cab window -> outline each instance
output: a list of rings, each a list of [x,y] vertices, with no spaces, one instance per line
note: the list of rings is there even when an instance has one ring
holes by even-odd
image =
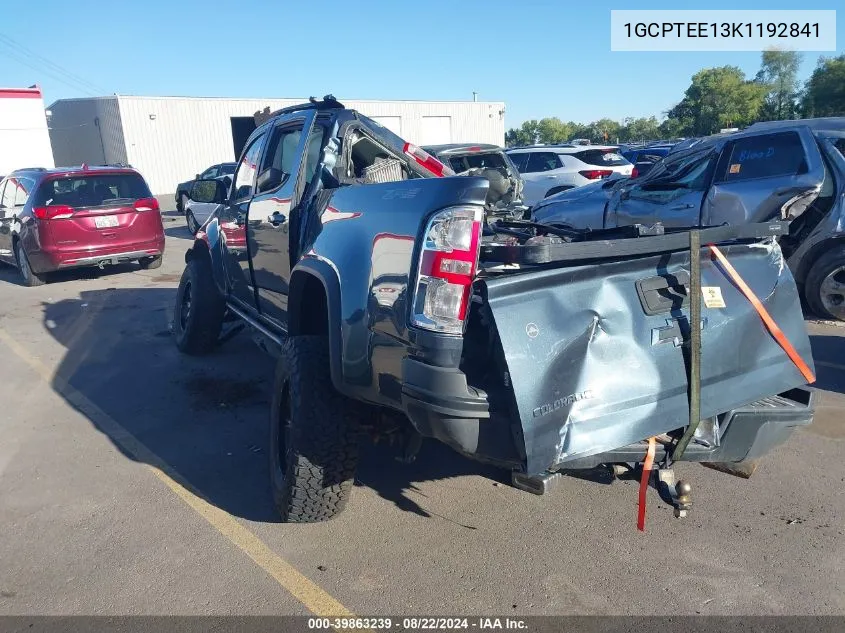
[[[233,187],[233,200],[235,201],[244,199],[249,197],[253,194],[257,164],[259,159],[265,136],[261,135],[253,141],[251,145],[245,151],[236,169]]]
[[[562,164],[557,154],[550,152],[536,152],[530,154],[525,173],[532,173],[548,171],[560,168]]]

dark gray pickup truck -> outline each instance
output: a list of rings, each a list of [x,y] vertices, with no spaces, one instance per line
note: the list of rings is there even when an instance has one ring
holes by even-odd
[[[813,366],[795,285],[774,237],[784,230],[780,224],[709,228],[696,232],[637,226],[608,231],[567,231],[519,220],[487,220],[488,181],[478,176],[456,176],[435,158],[330,97],[273,113],[250,136],[228,191],[217,179],[194,189],[199,201],[221,205],[197,233],[177,294],[174,331],[178,348],[193,355],[211,351],[235,329],[248,325],[264,348],[279,355],[270,418],[270,462],[273,493],[283,520],[304,522],[329,519],[343,507],[351,489],[363,430],[405,437],[411,453],[422,437],[437,438],[467,456],[512,470],[516,486],[539,493],[559,470],[642,463],[649,438],[657,438],[656,464],[667,468],[674,458],[718,464],[739,472],[813,418],[811,398],[794,358]],[[690,259],[692,234],[720,249],[794,347],[793,361],[764,327],[756,310],[721,267],[702,250],[699,259]],[[701,307],[688,299],[698,280],[705,300]],[[701,312],[698,332],[689,326],[691,309]]]

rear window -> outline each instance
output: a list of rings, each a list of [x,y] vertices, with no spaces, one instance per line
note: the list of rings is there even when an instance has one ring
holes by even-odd
[[[506,160],[502,154],[493,152],[495,153],[475,153],[464,156],[452,157],[449,160],[449,164],[456,173],[460,173],[475,168],[490,168],[499,169],[503,167],[510,167],[506,162]]]
[[[732,142],[726,153],[728,157],[720,163],[718,182],[730,182],[785,175],[805,173],[807,169],[804,149],[799,136],[796,132],[784,132],[782,133],[761,135],[740,139]]]
[[[230,175],[234,174],[235,168],[235,164],[225,164],[220,166],[220,175]]]
[[[48,180],[41,185],[34,203],[36,206],[57,205],[67,205],[73,207],[95,207],[151,197],[151,193],[140,175],[131,173],[123,174],[91,175],[82,174]]]
[[[614,150],[607,150],[591,149],[573,153],[574,156],[586,164],[597,166],[622,166],[631,164],[620,154]]]

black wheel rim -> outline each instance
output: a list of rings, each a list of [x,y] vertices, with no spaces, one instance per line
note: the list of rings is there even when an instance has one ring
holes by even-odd
[[[277,457],[278,469],[277,476],[284,479],[288,458],[288,452],[290,445],[291,415],[291,402],[289,394],[289,383],[286,382],[283,388],[281,398],[281,405],[279,409],[279,431],[276,445],[274,448]]]
[[[820,285],[820,298],[823,306],[829,313],[841,319],[845,319],[845,264],[831,271],[824,279]]]
[[[180,305],[180,312],[179,317],[182,330],[186,330],[191,311],[192,303],[192,285],[190,281],[185,284]]]

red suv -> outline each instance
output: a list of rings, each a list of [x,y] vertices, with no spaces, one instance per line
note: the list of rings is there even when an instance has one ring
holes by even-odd
[[[136,260],[146,269],[158,268],[161,264],[165,245],[164,231],[158,204],[141,175],[131,168],[91,166],[50,169],[37,168],[17,170],[0,181],[0,260],[18,267],[27,287],[44,284],[46,274],[60,269],[103,265]]]

